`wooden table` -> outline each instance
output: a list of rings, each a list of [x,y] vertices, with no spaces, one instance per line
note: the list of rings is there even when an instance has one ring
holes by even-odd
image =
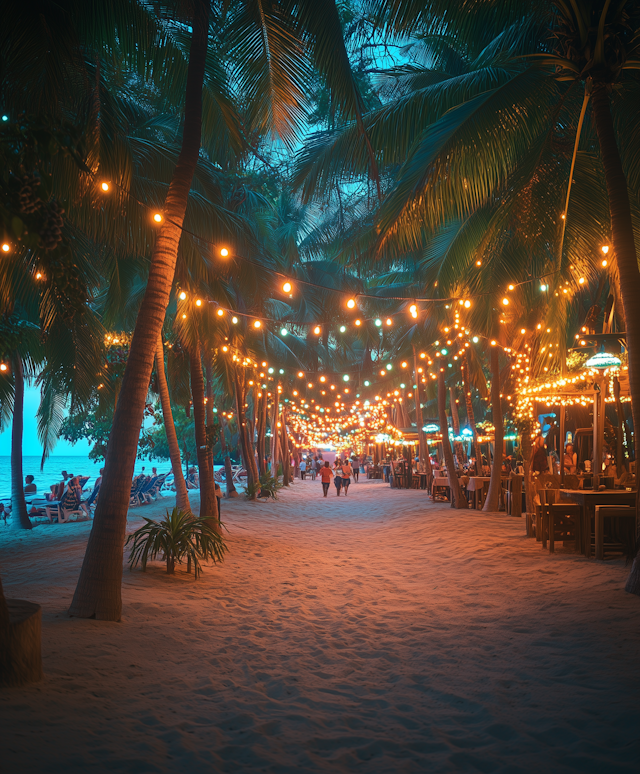
[[[574,490],[560,489],[560,496],[582,505],[581,523],[578,536],[580,550],[589,559],[591,555],[591,517],[595,518],[595,507],[600,505],[623,506],[634,506],[636,501],[636,492],[623,490]]]

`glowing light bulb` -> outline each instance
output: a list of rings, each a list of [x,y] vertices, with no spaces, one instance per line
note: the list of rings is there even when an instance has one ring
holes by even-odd
[[[386,323],[387,326],[391,326],[392,324],[392,320],[391,318],[387,318]]]
[[[521,334],[525,334],[526,333],[526,329],[523,328],[520,330]]]
[[[392,368],[392,363],[391,365],[390,363],[386,365],[386,368],[389,372]]]
[[[479,267],[482,265],[482,261],[481,260],[477,260],[476,262],[476,266]]]
[[[491,340],[490,345],[492,346],[496,346],[497,342],[495,340]]]
[[[347,302],[347,307],[351,309],[355,308],[356,304],[356,302],[354,298],[350,298]]]
[[[345,374],[344,376],[343,374],[343,381],[348,382],[350,378],[349,375]]]
[[[409,308],[409,310],[411,313],[413,315],[417,313],[417,306],[416,304],[412,304]]]
[[[181,300],[185,300],[187,296],[186,297],[186,292],[182,291],[181,293],[180,291],[179,297]]]
[[[605,255],[608,254],[610,248],[609,245],[603,245],[601,248],[602,251]]]
[[[153,216],[153,220],[157,223],[161,223],[163,219],[162,214],[160,213],[155,213]]]
[[[222,248],[220,251],[220,255],[223,257],[228,257],[229,253],[229,250],[226,248]]]
[[[360,326],[361,324],[361,320],[356,318],[355,323],[356,326]]]
[[[292,289],[292,284],[289,282],[285,282],[282,287],[283,292],[288,293],[290,293]]]
[[[261,323],[259,320],[255,320],[253,324],[253,327],[257,329],[258,329],[261,327]]]
[[[478,343],[479,339],[477,336],[474,336],[472,339],[473,343]]]
[[[102,191],[104,192],[108,192],[110,190],[110,186],[108,182],[104,181],[103,181],[100,186]]]
[[[298,372],[298,377],[300,378],[304,377],[304,373],[301,371]]]
[[[288,332],[286,328],[282,328],[280,332],[283,337],[287,336],[288,334]]]
[[[343,333],[346,331],[346,326],[342,325],[339,330]]]
[[[513,284],[509,284],[508,289],[509,291],[513,291],[514,290],[514,286]]]
[[[222,309],[218,309],[217,311],[217,315],[219,316],[223,316],[224,314],[224,310]]]
[[[319,326],[315,326],[315,327],[313,330],[313,331],[315,335],[319,335],[321,332],[321,330]]]
[[[182,319],[186,319],[187,315],[183,313],[182,315]]]
[[[509,305],[510,301],[509,300],[507,297],[504,297],[502,300],[502,304],[506,306]]]
[[[545,292],[547,289],[547,285],[545,284],[541,284],[540,286],[540,290],[543,292]]]
[[[238,318],[235,316],[232,317],[232,322],[233,324],[237,324],[238,322]]]
[[[8,370],[7,365],[4,363],[0,363],[0,371],[5,372]]]
[[[602,262],[602,267],[606,267],[608,265],[608,261],[605,259],[603,259]]]
[[[196,302],[196,306],[201,307],[202,305],[202,301],[201,299],[197,299]]]
[[[42,274],[41,272],[37,272],[35,276],[36,279],[41,279],[43,275]]]
[[[464,307],[466,308],[470,308],[471,304],[470,300],[465,300],[464,303]]]
[[[8,253],[10,250],[10,245],[6,242],[2,244],[1,248],[3,252]]]

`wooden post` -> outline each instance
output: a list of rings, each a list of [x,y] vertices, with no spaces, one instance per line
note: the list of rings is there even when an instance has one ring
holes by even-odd
[[[512,474],[511,483],[511,515],[515,517],[521,517],[522,513],[522,490],[523,476],[519,474]]]
[[[559,429],[560,437],[559,449],[560,463],[560,478],[561,488],[564,488],[564,479],[565,475],[564,464],[565,429],[566,410],[564,405],[561,403],[560,410],[560,431]]]

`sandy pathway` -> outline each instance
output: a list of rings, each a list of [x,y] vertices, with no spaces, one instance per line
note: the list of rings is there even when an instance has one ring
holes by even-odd
[[[75,584],[90,525],[43,526],[30,535],[0,530],[0,565],[8,594],[43,603],[45,683],[0,694],[0,770],[5,774],[24,772],[167,772],[260,771],[465,772],[638,772],[640,757],[640,600],[622,592],[626,571],[622,561],[593,562],[574,555],[550,555],[523,535],[523,521],[500,515],[458,512],[428,503],[422,491],[394,491],[377,481],[353,485],[349,498],[319,498],[320,484],[300,481],[276,503],[223,502],[223,517],[229,528],[230,556],[222,567],[209,568],[198,582],[181,572],[171,579],[157,566],[147,573],[125,571],[124,618],[120,624],[69,619],[65,614]]]

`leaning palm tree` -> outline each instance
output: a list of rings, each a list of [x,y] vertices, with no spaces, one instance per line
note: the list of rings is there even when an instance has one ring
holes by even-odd
[[[164,203],[162,224],[154,246],[147,285],[131,344],[130,353],[116,410],[106,460],[102,488],[105,494],[100,497],[80,576],[70,611],[72,615],[119,621],[121,610],[122,555],[125,535],[128,488],[132,476],[146,396],[158,340],[168,302],[189,193],[198,158],[201,136],[202,94],[209,29],[209,0],[195,0],[192,21],[192,37],[186,86],[182,148]]]

